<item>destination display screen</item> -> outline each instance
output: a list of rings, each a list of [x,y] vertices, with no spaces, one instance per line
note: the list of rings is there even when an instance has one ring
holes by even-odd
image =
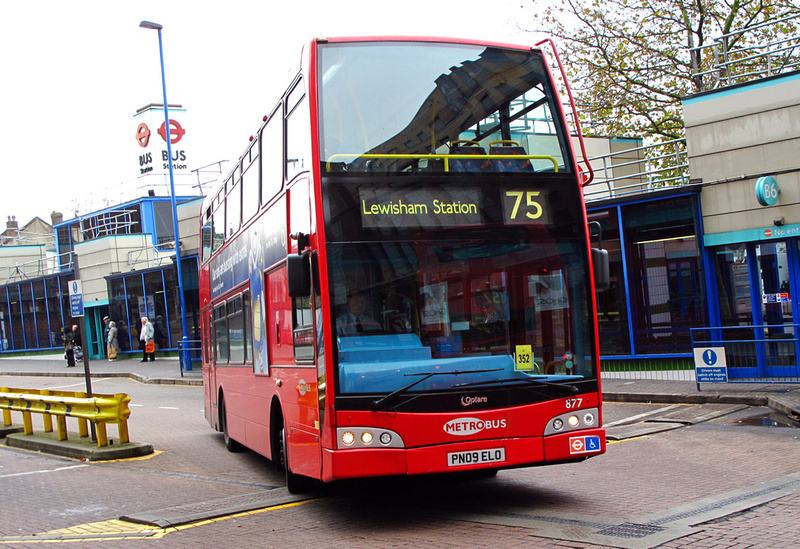
[[[550,209],[548,203],[548,194],[545,189],[517,188],[443,187],[420,187],[388,188],[384,186],[360,187],[357,192],[358,215],[362,229],[431,229],[481,225],[489,223],[518,224],[543,223],[550,223]]]

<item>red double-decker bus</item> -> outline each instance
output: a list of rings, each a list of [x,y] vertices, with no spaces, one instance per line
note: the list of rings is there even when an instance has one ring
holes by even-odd
[[[536,48],[470,41],[406,38],[315,39],[303,51],[301,68],[225,181],[203,204],[200,284],[206,417],[232,450],[245,446],[283,465],[290,491],[302,490],[311,478],[326,481],[358,477],[501,469],[584,460],[604,452],[595,299],[595,276],[608,271],[601,251],[592,249],[581,189],[581,176],[560,101],[544,52]]]

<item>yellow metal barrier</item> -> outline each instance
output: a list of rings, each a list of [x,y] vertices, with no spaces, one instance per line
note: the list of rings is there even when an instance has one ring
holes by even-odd
[[[553,163],[554,171],[558,173],[558,163],[554,157],[546,155],[503,155],[471,154],[359,154],[334,154],[328,158],[326,166],[327,171],[330,172],[332,163],[340,159],[354,159],[358,158],[371,159],[444,159],[444,171],[449,173],[449,160],[456,159],[472,160],[483,159],[532,159],[547,160]]]
[[[57,433],[59,441],[67,440],[66,417],[78,418],[79,433],[80,437],[88,437],[87,420],[96,425],[98,447],[108,446],[106,423],[117,423],[120,443],[129,443],[127,421],[130,415],[129,403],[130,397],[123,393],[114,395],[96,394],[92,397],[86,397],[86,393],[21,389],[2,387],[0,391],[0,407],[3,411],[4,426],[11,426],[11,411],[21,412],[23,416],[23,428],[26,435],[33,435],[32,413],[42,413],[45,432],[53,432],[53,423],[52,416],[56,416]]]

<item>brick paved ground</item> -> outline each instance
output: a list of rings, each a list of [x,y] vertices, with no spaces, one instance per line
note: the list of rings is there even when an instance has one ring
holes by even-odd
[[[685,538],[664,544],[659,548],[668,549],[785,549],[800,547],[800,494],[795,494],[755,508],[702,526],[703,531]]]
[[[335,487],[316,500],[159,532],[153,539],[115,540],[114,545],[177,547],[231,546],[276,547],[492,547],[599,548],[603,545],[545,537],[540,527],[499,524],[498,517],[550,514],[587,521],[642,521],[686,504],[797,473],[800,431],[738,425],[734,417],[610,445],[607,454],[581,464],[505,471],[492,479],[473,481],[368,481]],[[28,543],[10,542],[7,537],[76,529],[113,532],[120,515],[267,491],[282,485],[282,477],[268,461],[251,453],[229,454],[202,415],[202,387],[153,386],[113,379],[96,382],[95,392],[127,392],[132,395],[131,439],[151,442],[161,454],[142,461],[88,464],[0,448],[0,544],[4,547],[33,547]],[[800,495],[794,493],[753,509],[699,526],[685,536],[660,545],[670,549],[704,549],[787,548],[800,546]],[[81,383],[73,378],[24,379],[26,386],[54,387]],[[84,539],[71,546],[89,547],[110,542]],[[477,520],[458,520],[467,513],[484,513]],[[19,378],[4,377],[3,381],[19,387]],[[627,413],[635,414],[637,405],[625,404]],[[565,523],[560,530],[567,538],[571,528]]]

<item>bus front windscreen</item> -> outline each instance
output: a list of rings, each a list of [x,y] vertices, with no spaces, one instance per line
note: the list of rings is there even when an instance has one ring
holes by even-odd
[[[561,125],[555,96],[541,52],[462,44],[387,41],[321,44],[319,48],[320,115],[319,129],[321,170],[326,174],[392,173],[533,172],[561,172],[571,170],[567,156],[566,133]]]
[[[596,360],[594,356],[585,228],[581,221],[577,185],[568,186],[563,178],[524,186],[499,184],[494,180],[463,185],[443,177],[437,182],[413,180],[373,181],[362,178],[331,178],[322,188],[327,200],[327,265],[337,359],[337,393],[354,406],[397,405],[407,402],[410,408],[433,409],[442,393],[455,394],[479,390],[499,391],[509,396],[508,404],[531,402],[566,396],[579,390],[596,390]]]

